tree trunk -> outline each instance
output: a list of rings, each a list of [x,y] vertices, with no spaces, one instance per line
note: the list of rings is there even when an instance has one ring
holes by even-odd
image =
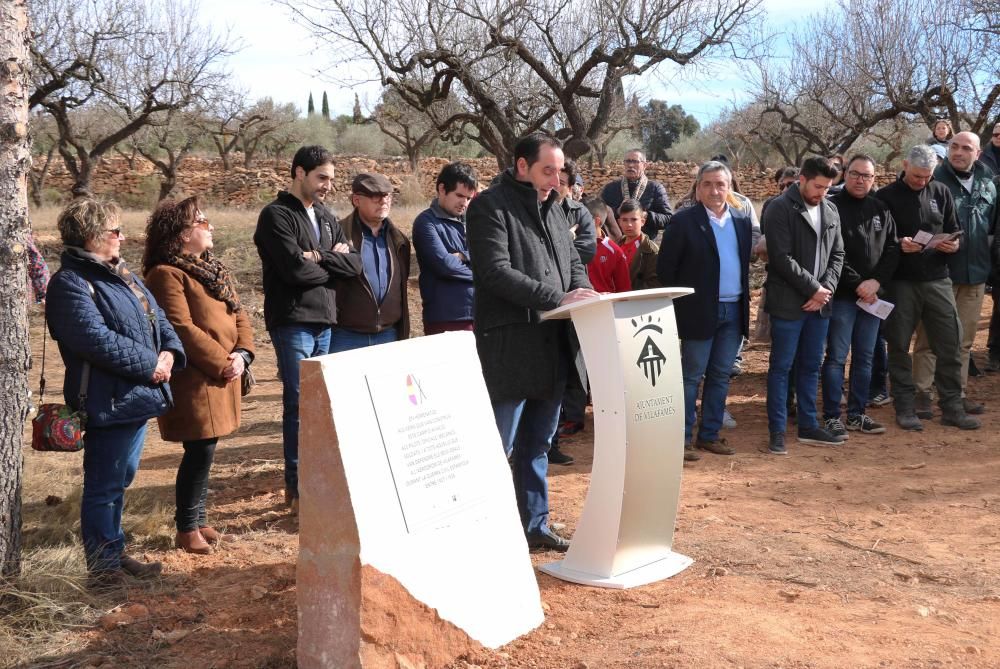
[[[30,163],[30,138],[28,133],[29,55],[30,34],[26,0],[0,0],[0,84],[5,94],[0,100],[0,380],[0,444],[0,573],[6,577],[20,573],[21,549],[21,504],[23,429],[27,411],[28,367],[30,359],[27,319],[27,274],[26,239],[29,234],[27,203],[27,173]]]
[[[45,182],[57,147],[54,143],[50,148],[39,170],[37,169],[29,170],[28,174],[29,182],[29,194],[33,204],[37,207],[43,207],[43,194]]]

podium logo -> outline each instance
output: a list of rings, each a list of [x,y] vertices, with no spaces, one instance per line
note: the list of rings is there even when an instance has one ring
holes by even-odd
[[[419,379],[414,374],[408,374],[406,382],[407,384],[407,391],[411,405],[418,406],[428,398],[422,389]]]
[[[663,335],[663,329],[653,321],[653,316],[637,319],[632,319],[632,323],[637,329],[633,335],[633,339],[645,332],[650,332],[646,337],[636,363],[652,386],[655,387],[657,380],[661,374],[666,358],[654,340],[652,332]]]

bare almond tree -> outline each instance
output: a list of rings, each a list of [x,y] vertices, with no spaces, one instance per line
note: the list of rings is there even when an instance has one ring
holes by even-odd
[[[30,105],[42,108],[55,119],[59,135],[58,151],[74,180],[73,193],[79,195],[89,192],[90,178],[96,162],[118,144],[149,123],[158,113],[184,108],[196,101],[223,76],[215,69],[222,58],[233,50],[227,36],[219,36],[198,22],[195,2],[188,0],[37,0],[31,7],[37,30],[32,54],[35,67]],[[88,109],[99,108],[108,127],[106,133],[87,132]]]
[[[999,108],[1000,82],[995,39],[971,29],[975,22],[968,0],[965,5],[936,0],[840,0],[838,5],[803,23],[790,36],[791,57],[784,65],[769,57],[758,62],[757,100],[763,114],[776,117],[784,132],[805,143],[808,151],[824,154],[842,153],[873,128],[900,115],[919,117],[930,125],[940,114],[949,118],[954,128],[981,131]]]
[[[4,166],[0,173],[0,236],[4,241],[4,252],[0,256],[0,404],[4,409],[0,414],[0,517],[0,578],[18,575],[21,563],[21,505],[23,430],[27,412],[28,369],[30,358],[27,317],[27,254],[25,242],[29,232],[26,176],[31,162],[28,123],[29,74],[31,69],[30,38],[26,0],[0,0],[0,81],[4,94],[0,101],[0,163]]]
[[[410,172],[416,174],[421,153],[440,136],[440,132],[427,115],[404,103],[392,88],[386,88],[371,117],[382,133],[397,143],[407,156]]]
[[[130,138],[130,143],[137,152],[156,167],[161,176],[157,201],[162,201],[171,195],[176,187],[179,169],[192,150],[201,133],[195,120],[202,115],[196,110],[175,110],[166,111],[162,117],[154,120]]]
[[[656,71],[665,61],[682,65],[705,62],[715,53],[742,51],[760,14],[761,0],[654,0],[626,3],[615,0],[432,0],[420,3],[400,3],[387,0],[280,0],[294,15],[340,54],[339,62],[358,72],[358,62],[367,64],[367,77],[395,89],[403,101],[421,111],[444,99],[458,100],[460,109],[436,122],[441,132],[457,127],[497,157],[499,167],[507,167],[514,142],[524,133],[549,127],[558,114],[565,125],[557,128],[563,138],[592,144],[604,134],[616,106],[620,104],[624,80]],[[591,102],[595,111],[586,113]]]

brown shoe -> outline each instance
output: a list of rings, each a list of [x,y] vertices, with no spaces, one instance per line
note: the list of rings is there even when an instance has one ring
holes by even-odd
[[[698,439],[695,444],[696,448],[721,455],[735,455],[735,449],[727,444],[726,439],[720,439],[712,441]]]
[[[685,445],[684,454],[684,461],[697,461],[701,459],[701,454],[696,452],[691,445]]]
[[[108,571],[94,572],[89,575],[87,581],[87,588],[96,594],[111,594],[119,591],[124,592],[127,584],[127,577],[121,569]]]
[[[206,555],[210,554],[214,551],[202,535],[199,530],[195,530],[187,532],[177,532],[175,539],[175,547],[182,549],[186,552],[195,554]]]
[[[981,415],[985,413],[985,405],[963,397],[963,408],[966,414],[975,415]]]
[[[221,541],[229,539],[228,535],[226,535],[209,526],[201,526],[199,530],[203,538],[210,544],[217,544]]]
[[[120,558],[120,563],[122,571],[134,577],[142,579],[150,579],[158,577],[162,571],[162,562],[143,562],[124,554]]]

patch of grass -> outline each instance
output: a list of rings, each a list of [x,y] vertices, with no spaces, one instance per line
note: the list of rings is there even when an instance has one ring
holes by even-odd
[[[0,582],[0,655],[4,663],[8,661],[21,665],[43,656],[60,654],[81,649],[88,641],[81,635],[73,634],[74,630],[91,626],[102,613],[101,602],[88,593],[85,587],[86,572],[82,551],[79,546],[62,546],[53,548],[38,548],[26,551],[23,557],[21,575],[17,580]]]

